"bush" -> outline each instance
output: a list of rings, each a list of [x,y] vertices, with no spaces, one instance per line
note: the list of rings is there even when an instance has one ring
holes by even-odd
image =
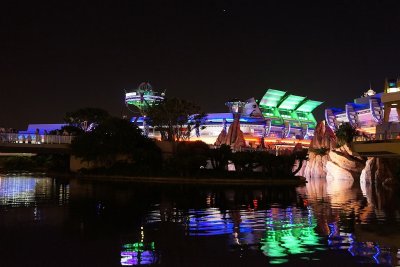
[[[7,170],[32,170],[34,169],[36,165],[34,160],[30,157],[16,156],[18,157],[11,157],[7,159],[4,163],[4,168]]]
[[[182,142],[178,143],[175,157],[169,161],[170,166],[169,167],[170,169],[173,165],[177,169],[178,173],[182,176],[187,176],[194,175],[198,174],[201,168],[206,166],[209,156],[209,146],[205,143],[201,141],[195,141],[193,142]]]
[[[84,133],[74,139],[71,145],[72,150],[72,154],[88,162],[96,162],[108,169],[118,171],[114,165],[121,165],[118,161],[119,157],[125,157],[128,165],[121,166],[121,172],[125,173],[127,168],[131,168],[133,172],[142,175],[154,175],[160,171],[162,164],[162,160],[161,151],[154,141],[144,136],[139,128],[129,121],[117,118],[108,118],[98,125],[93,131]]]

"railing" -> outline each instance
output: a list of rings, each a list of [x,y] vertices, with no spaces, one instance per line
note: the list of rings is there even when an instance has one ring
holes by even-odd
[[[71,144],[71,143],[75,136],[65,135],[50,135],[30,134],[8,133],[0,133],[0,143],[4,143],[25,144]]]
[[[240,147],[240,148],[236,150],[232,150],[232,152],[258,152],[256,151],[262,152],[266,152],[270,154],[278,156],[283,155],[289,155],[293,153],[293,148],[289,149],[290,148],[280,148],[276,149],[270,148],[265,148],[257,147],[259,148],[249,147]],[[209,147],[212,149],[216,149],[220,147],[221,146],[215,145],[210,145]]]
[[[353,141],[355,142],[362,141],[371,141],[376,140],[375,137],[375,135],[369,134],[364,134],[362,135],[358,135],[353,137]]]
[[[354,142],[358,142],[375,141],[394,140],[400,140],[400,132],[386,132],[388,133],[370,134],[366,134],[355,136],[353,139]]]

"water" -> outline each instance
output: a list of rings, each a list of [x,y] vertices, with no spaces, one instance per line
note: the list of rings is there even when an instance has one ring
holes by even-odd
[[[0,266],[9,266],[221,266],[370,266],[374,265],[395,266],[399,265],[400,231],[399,195],[397,191],[345,181],[327,181],[313,178],[305,187],[272,187],[165,185],[79,181],[75,179],[58,179],[51,177],[38,177],[15,175],[0,175]]]

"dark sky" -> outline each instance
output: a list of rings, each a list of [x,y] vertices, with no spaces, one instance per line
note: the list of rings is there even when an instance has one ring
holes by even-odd
[[[241,0],[220,1],[200,0],[174,1],[170,0],[90,1],[29,1],[5,0],[0,3],[0,126],[26,128],[28,123],[61,123],[64,113],[83,107],[100,107],[119,117],[124,109],[124,88],[136,88],[141,81],[149,81],[154,87],[162,90],[167,89],[167,95],[195,101],[207,112],[225,111],[224,101],[231,98],[260,98],[268,88],[280,89],[326,102],[314,113],[322,119],[325,106],[344,107],[345,103],[360,95],[368,89],[370,81],[375,91],[381,91],[385,77],[397,77],[400,73],[400,11],[398,1],[360,0],[327,1]]]

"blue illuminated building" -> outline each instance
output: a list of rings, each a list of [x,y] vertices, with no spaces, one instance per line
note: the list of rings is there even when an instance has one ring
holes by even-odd
[[[363,96],[357,98],[352,102],[346,103],[344,108],[327,108],[325,111],[325,118],[328,125],[335,131],[341,123],[348,122],[354,127],[366,133],[372,134],[376,134],[376,126],[380,125],[385,122],[399,122],[399,114],[398,116],[399,109],[400,79],[386,79],[383,92],[377,93],[370,88]]]
[[[231,125],[234,121],[236,114],[239,113],[240,130],[242,131],[247,145],[254,146],[259,146],[263,140],[267,143],[279,143],[292,145],[299,142],[305,145],[309,144],[314,132],[317,122],[312,112],[323,102],[308,99],[303,96],[294,95],[288,92],[269,88],[261,99],[256,101],[254,97],[244,101],[237,100],[237,102],[228,101],[226,105],[230,107],[231,112],[223,113],[208,113],[203,121],[204,128],[197,132],[191,133],[190,140],[200,140],[213,145],[222,131]],[[130,120],[135,123],[147,133],[149,137],[160,139],[160,134],[149,126],[143,116],[138,117],[134,117]],[[235,103],[241,103],[241,107],[234,113]],[[141,105],[137,108],[141,109]]]

